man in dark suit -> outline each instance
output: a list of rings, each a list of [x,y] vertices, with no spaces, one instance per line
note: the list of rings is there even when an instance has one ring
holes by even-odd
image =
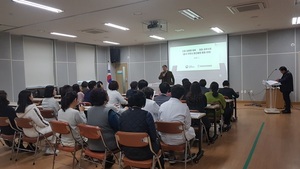
[[[284,101],[285,101],[285,110],[282,111],[282,113],[291,113],[291,107],[290,94],[293,90],[293,77],[290,71],[289,72],[285,66],[281,66],[279,69],[282,74],[283,74],[281,78],[276,80],[281,83],[280,90],[282,92]]]
[[[165,82],[169,84],[170,85],[174,85],[175,81],[174,77],[172,72],[167,69],[169,68],[165,65],[162,66],[163,71],[160,73],[159,78],[160,79],[162,80],[162,83]]]

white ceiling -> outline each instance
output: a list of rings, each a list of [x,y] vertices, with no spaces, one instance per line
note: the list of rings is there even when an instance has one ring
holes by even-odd
[[[164,37],[168,40],[180,39],[192,37],[215,35],[216,33],[210,30],[210,27],[217,26],[225,31],[226,34],[232,34],[244,32],[255,32],[294,27],[291,23],[291,18],[295,16],[300,16],[300,5],[294,6],[294,0],[257,0],[267,3],[267,9],[233,14],[225,7],[228,6],[252,2],[252,0],[153,0],[31,0],[31,1],[58,8],[65,12],[58,14],[27,6],[22,5],[15,3],[10,0],[1,0],[0,4],[1,8],[0,13],[0,31],[5,31],[14,34],[25,35],[85,43],[107,46],[101,42],[105,40],[119,42],[122,46],[129,45],[154,43],[160,41],[148,37],[150,34],[143,30],[142,22],[157,19],[162,19],[168,21],[168,32],[157,34]],[[181,15],[177,10],[190,8],[205,19],[193,21]],[[102,24],[108,22],[115,23],[130,28],[129,32],[107,27]],[[74,39],[54,36],[49,34],[51,32],[59,32],[77,35],[78,37]],[[80,31],[91,28],[100,29],[108,32],[98,34],[89,34]],[[184,29],[184,32],[176,32],[175,29]],[[143,15],[134,15],[135,12],[141,12]]]

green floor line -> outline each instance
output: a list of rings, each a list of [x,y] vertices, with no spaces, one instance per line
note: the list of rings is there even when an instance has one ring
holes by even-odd
[[[251,160],[256,147],[258,141],[262,131],[264,127],[264,124],[266,123],[263,122],[258,133],[254,142],[252,146],[251,150],[245,163],[243,169],[247,169],[249,165]]]

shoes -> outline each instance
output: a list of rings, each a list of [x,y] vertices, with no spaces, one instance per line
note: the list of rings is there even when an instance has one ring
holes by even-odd
[[[286,114],[290,114],[292,112],[289,110],[284,110],[282,111],[281,112],[281,113]]]
[[[175,164],[177,160],[176,159],[175,154],[174,156],[170,156],[169,159],[169,164]]]
[[[46,155],[52,155],[60,153],[59,152],[59,150],[57,150],[54,152],[55,151],[51,148],[47,148],[45,152]]]
[[[224,126],[222,130],[224,131],[222,132],[227,132],[231,129],[231,125],[227,125],[225,128]]]

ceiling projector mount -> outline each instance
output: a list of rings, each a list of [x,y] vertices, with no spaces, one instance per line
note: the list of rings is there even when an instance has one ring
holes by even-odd
[[[163,33],[168,31],[167,25],[167,21],[163,20],[161,20],[157,19],[159,20],[154,20],[144,21],[143,24],[143,28],[144,32],[149,32],[153,33],[154,32]]]

